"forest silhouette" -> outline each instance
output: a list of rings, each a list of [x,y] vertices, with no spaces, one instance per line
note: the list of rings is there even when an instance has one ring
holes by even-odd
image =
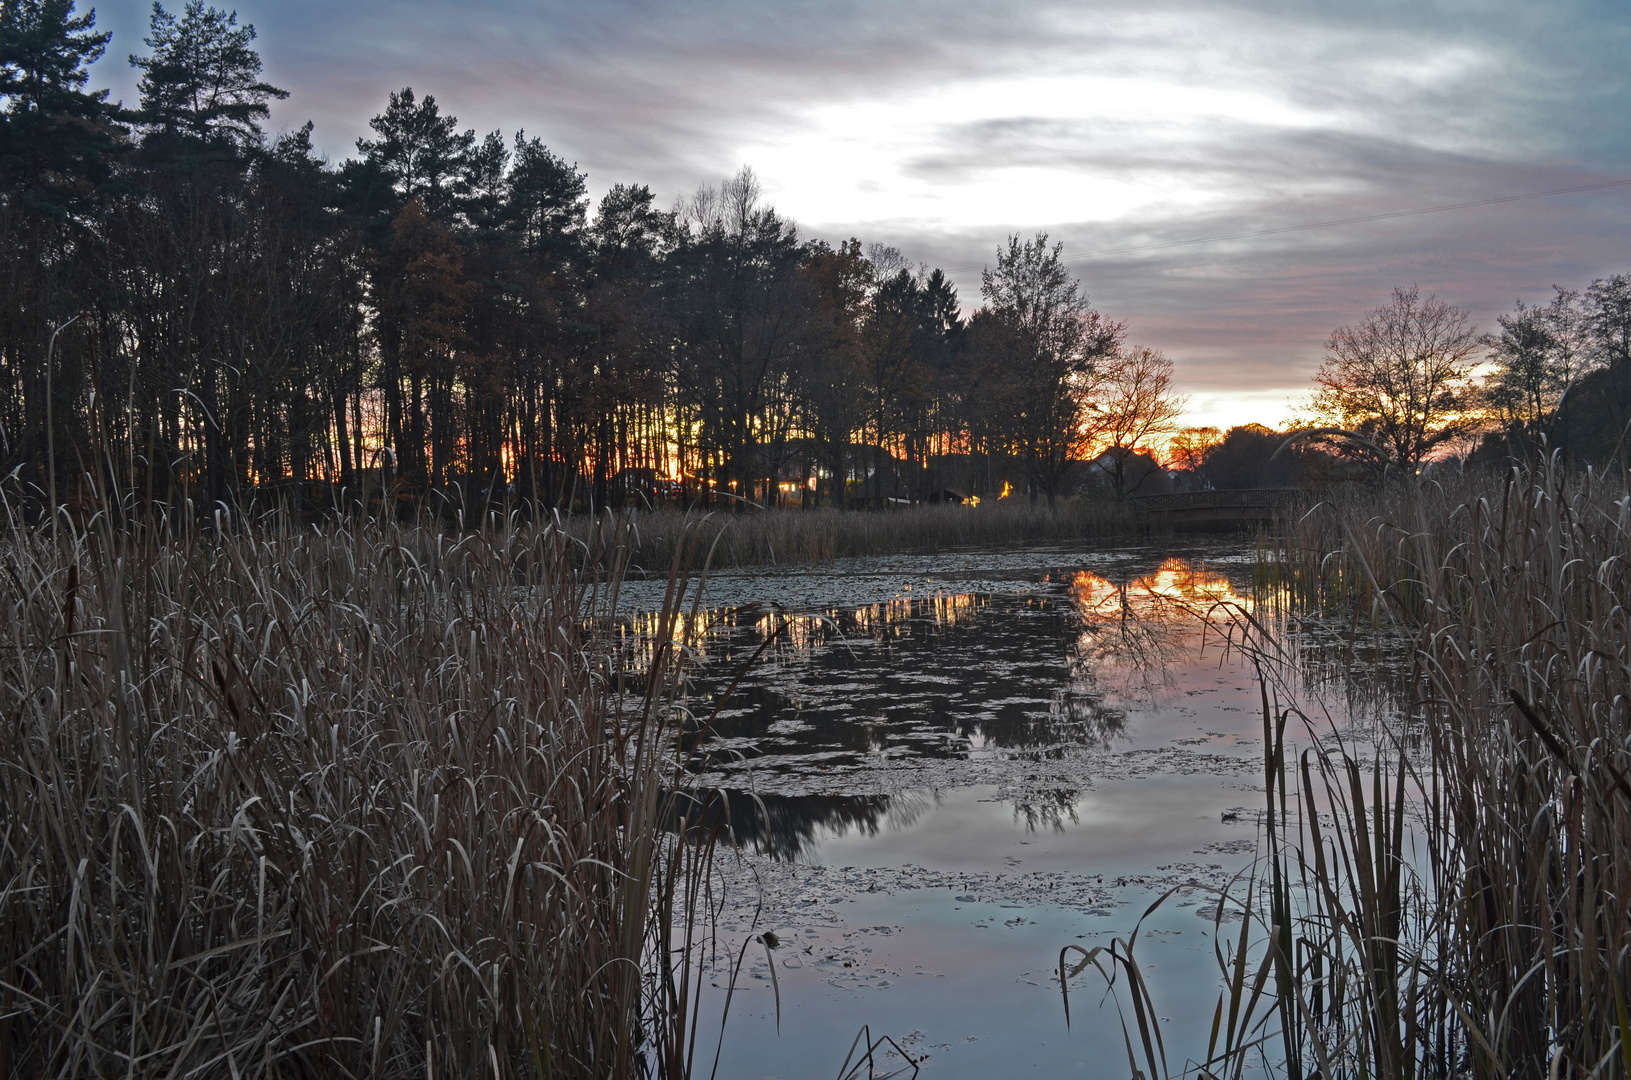
[[[1172,428],[1178,410],[1166,357],[1127,345],[1124,325],[1094,311],[1047,236],[1012,237],[983,276],[983,305],[970,314],[947,276],[882,245],[808,238],[764,200],[751,169],[662,209],[649,187],[616,183],[592,206],[584,173],[530,135],[464,131],[428,92],[394,91],[346,161],[328,162],[315,149],[311,124],[275,136],[266,130],[271,104],[289,95],[264,80],[253,27],[196,0],[174,15],[155,4],[134,108],[90,87],[88,70],[110,40],[67,0],[7,2],[0,46],[0,233],[6,238],[0,310],[0,461],[35,499],[70,500],[88,477],[162,505],[334,505],[368,487],[448,513],[505,497],[537,507],[595,509],[645,498],[708,504],[880,505],[1019,488],[1051,503],[1096,455],[1119,467]],[[1105,482],[1125,490],[1148,473],[1115,468]]]
[[[1289,484],[1354,474],[1332,458],[1362,445],[1352,441],[1275,457],[1281,433],[1258,427],[1183,430],[1170,360],[1128,340],[1126,325],[1093,309],[1055,241],[1011,235],[983,272],[979,307],[965,302],[946,274],[885,245],[809,238],[765,200],[750,168],[663,208],[649,187],[618,182],[592,203],[585,174],[533,135],[463,130],[430,93],[392,92],[353,155],[336,164],[317,153],[311,124],[270,135],[271,104],[290,95],[264,80],[253,27],[197,0],[174,14],[154,4],[134,107],[87,85],[111,38],[69,0],[9,0],[0,15],[0,464],[34,518],[48,505],[89,498],[87,484],[135,494],[150,508],[278,505],[318,513],[379,498],[448,516],[501,502],[538,510],[643,506],[874,506],[1019,493],[1050,504],[1089,485],[1127,496],[1168,484],[1168,468],[1199,487]],[[1466,336],[1453,383],[1428,395],[1459,436],[1493,431],[1479,454],[1490,463],[1524,458],[1543,444],[1584,460],[1624,464],[1631,399],[1631,277],[1620,275],[1503,317],[1499,336]],[[1329,408],[1326,421],[1370,438],[1394,422],[1367,404]],[[1340,377],[1361,382],[1390,364],[1371,358]],[[1480,347],[1494,364],[1483,386],[1468,376]]]

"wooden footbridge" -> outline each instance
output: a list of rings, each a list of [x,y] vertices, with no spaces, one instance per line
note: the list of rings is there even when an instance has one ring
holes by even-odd
[[[1161,523],[1176,528],[1209,529],[1232,529],[1266,522],[1279,513],[1287,511],[1308,493],[1296,488],[1263,488],[1175,492],[1134,497],[1131,501],[1139,518],[1151,524]]]

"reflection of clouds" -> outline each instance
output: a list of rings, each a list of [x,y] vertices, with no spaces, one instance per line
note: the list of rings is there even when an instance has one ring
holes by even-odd
[[[932,810],[938,807],[941,801],[938,792],[926,790],[910,790],[893,796],[888,802],[885,823],[889,829],[902,830],[912,827],[920,821]]]
[[[842,572],[812,573],[794,589],[767,575],[727,595],[756,602],[717,607],[662,630],[694,657],[685,692],[699,723],[692,725],[695,770],[756,771],[765,790],[870,791],[877,776],[915,769],[927,761],[1030,764],[1038,779],[1018,786],[1069,789],[1074,777],[1054,764],[1128,751],[1151,734],[1143,718],[1203,683],[1210,689],[1218,666],[1238,668],[1245,656],[1237,648],[1269,650],[1289,661],[1276,675],[1327,692],[1328,711],[1339,724],[1358,714],[1387,716],[1401,667],[1394,656],[1373,669],[1349,628],[1302,616],[1273,566],[1242,559],[1237,548],[1218,559],[1117,557],[1078,562],[1045,577],[1037,564],[979,581],[927,560],[907,560],[864,582]],[[1004,797],[1031,807],[1041,828],[1058,819],[1027,793]],[[658,633],[664,625],[650,615],[633,618],[629,634]],[[808,775],[827,778],[807,789],[795,781]],[[1316,694],[1298,692],[1297,699],[1311,705]]]
[[[1410,644],[1376,633],[1360,633],[1345,622],[1332,623],[1302,609],[1287,580],[1269,564],[1256,565],[1253,585],[1242,592],[1228,576],[1208,569],[1203,561],[1168,558],[1153,571],[1118,582],[1086,570],[1071,578],[1071,592],[1082,611],[1084,627],[1070,655],[1072,685],[1086,681],[1133,699],[1154,699],[1172,689],[1174,665],[1196,649],[1203,638],[1261,659],[1265,676],[1284,683],[1312,711],[1323,712],[1333,723],[1391,723],[1409,698]]]
[[[1152,587],[1153,575],[1118,583],[1089,571],[1078,572],[1071,580],[1070,591],[1080,610],[1083,627],[1067,653],[1070,692],[1086,700],[1102,700],[1109,695],[1135,700],[1154,700],[1171,687],[1167,666],[1191,640],[1197,621],[1181,593],[1174,593],[1171,587]]]
[[[1133,616],[1082,631],[1071,645],[1067,659],[1072,687],[1082,687],[1081,693],[1116,697],[1132,703],[1149,703],[1159,700],[1175,688],[1171,667],[1184,653],[1194,651],[1195,626],[1169,621],[1146,621]]]
[[[1197,649],[1205,630],[1231,630],[1240,614],[1251,614],[1263,603],[1260,596],[1239,593],[1227,575],[1208,570],[1204,563],[1175,557],[1167,559],[1151,572],[1117,581],[1088,570],[1079,571],[1070,578],[1069,589],[1085,624],[1069,651],[1070,691],[1088,700],[1110,694],[1138,701],[1156,700],[1173,689],[1173,664]]]

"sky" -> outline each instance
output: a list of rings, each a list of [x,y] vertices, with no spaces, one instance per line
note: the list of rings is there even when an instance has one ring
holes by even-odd
[[[1282,423],[1305,403],[1328,336],[1410,284],[1469,310],[1486,329],[1502,311],[1631,267],[1631,185],[1514,200],[1509,197],[1631,180],[1631,3],[1483,0],[1437,4],[1306,0],[1051,2],[709,0],[246,0],[234,9],[256,28],[268,79],[292,93],[273,110],[274,130],[314,121],[316,143],[333,161],[348,157],[391,91],[409,85],[477,132],[526,130],[585,171],[594,196],[618,182],[648,184],[665,203],[752,166],[769,201],[808,237],[895,245],[911,260],[948,269],[968,310],[978,306],[980,275],[1007,234],[1044,232],[1060,243],[1096,309],[1127,323],[1130,340],[1171,356],[1192,424]],[[92,80],[134,105],[129,53],[143,51],[150,5],[121,0],[98,7],[98,25],[115,35]],[[1497,199],[1510,200],[1406,216],[1378,216]]]

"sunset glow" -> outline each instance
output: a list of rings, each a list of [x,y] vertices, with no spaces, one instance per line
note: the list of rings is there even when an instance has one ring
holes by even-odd
[[[663,203],[753,165],[770,201],[813,236],[894,244],[911,260],[948,268],[966,307],[978,304],[979,274],[1006,233],[1041,229],[1065,243],[1096,307],[1128,322],[1133,339],[1169,353],[1193,424],[1280,423],[1301,404],[1328,332],[1378,302],[1392,285],[1413,282],[1470,309],[1485,327],[1517,297],[1543,298],[1553,282],[1578,284],[1617,270],[1631,230],[1631,197],[1624,188],[1350,226],[1240,237],[1244,234],[1612,180],[1625,174],[1626,85],[1618,75],[1624,11],[1500,3],[1465,18],[1448,9],[1403,20],[1333,4],[1213,6],[1189,2],[919,6],[749,5],[723,0],[668,10],[627,3],[451,5],[422,0],[396,6],[386,22],[356,6],[252,0],[237,10],[258,27],[270,77],[292,93],[272,114],[284,130],[315,119],[317,144],[335,159],[349,154],[390,91],[407,84],[433,94],[477,132],[524,129],[585,169],[594,195],[619,182],[650,183]],[[134,102],[134,76],[124,61],[146,31],[147,7],[129,3],[98,13],[116,37],[92,75]],[[1177,247],[1160,246],[1216,235],[1237,238]]]

